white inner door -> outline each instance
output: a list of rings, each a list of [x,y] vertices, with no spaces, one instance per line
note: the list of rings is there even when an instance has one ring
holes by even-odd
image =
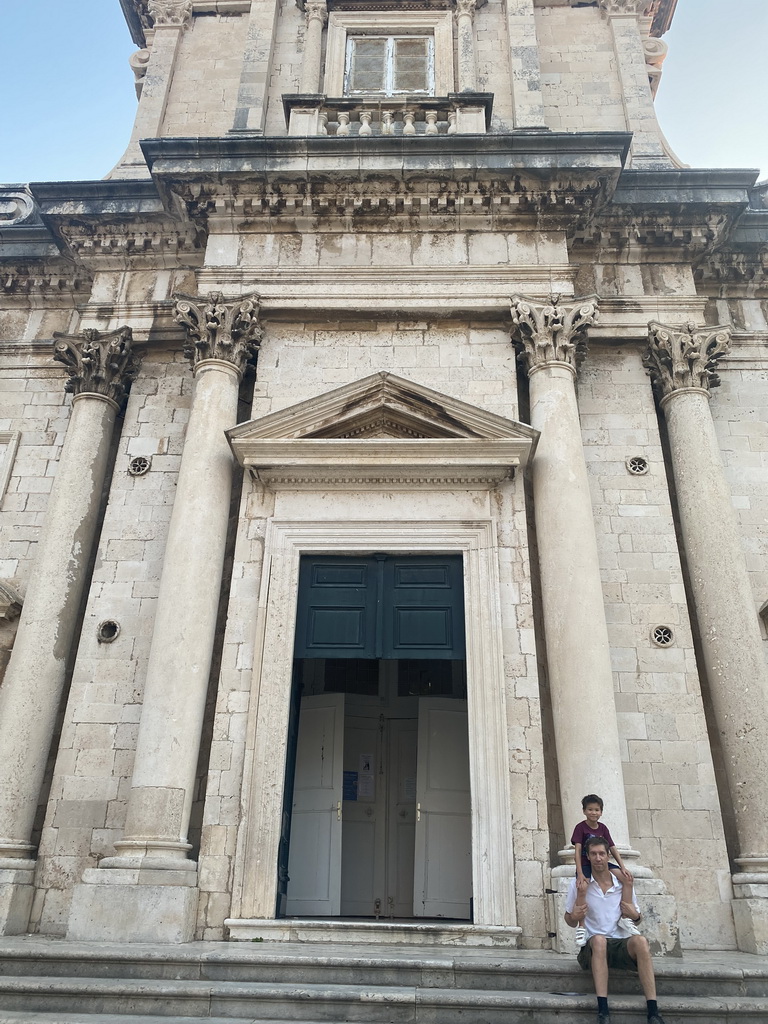
[[[419,701],[417,776],[417,810],[414,873],[414,917],[469,919],[472,888],[471,847],[471,816],[467,714],[467,702],[455,699],[421,697]]]
[[[340,912],[341,895],[342,797],[344,728],[344,694],[329,693],[302,698],[299,722],[288,869],[289,881],[287,894],[286,913],[292,916],[337,916]]]

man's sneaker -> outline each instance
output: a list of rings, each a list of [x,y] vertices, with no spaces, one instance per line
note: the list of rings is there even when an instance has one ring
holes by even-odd
[[[597,1024],[611,1024],[611,1019],[609,1011],[604,1013],[598,1011],[597,1020]]]
[[[587,939],[587,933],[585,927],[577,927],[575,930],[575,940],[578,947],[582,947],[586,945]]]
[[[648,1024],[665,1024],[665,1022],[661,1015],[656,1013],[651,1016],[647,1018]]]
[[[618,927],[624,938],[625,937],[630,937],[633,935],[638,935],[642,934],[636,925],[634,921],[627,917],[623,917],[619,920]]]

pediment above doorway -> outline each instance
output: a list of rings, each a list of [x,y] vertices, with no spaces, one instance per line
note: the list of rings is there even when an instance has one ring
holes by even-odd
[[[395,375],[382,371],[279,411],[242,424],[226,432],[238,462],[266,485],[293,487],[379,485],[411,487],[420,482],[436,486],[489,486],[512,477],[531,455],[539,434],[531,427],[502,417]]]

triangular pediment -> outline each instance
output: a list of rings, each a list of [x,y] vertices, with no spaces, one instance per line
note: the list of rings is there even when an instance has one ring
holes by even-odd
[[[289,487],[377,485],[412,486],[417,482],[445,486],[485,486],[513,476],[516,467],[527,462],[538,435],[535,429],[486,411],[390,373],[380,372],[316,397],[240,425],[227,432],[238,462],[269,485]]]
[[[505,418],[387,372],[380,372],[276,412],[240,425],[228,432],[231,441],[278,439],[338,439],[413,438],[430,439],[447,438],[490,439],[519,438],[532,442],[538,433],[531,427]]]

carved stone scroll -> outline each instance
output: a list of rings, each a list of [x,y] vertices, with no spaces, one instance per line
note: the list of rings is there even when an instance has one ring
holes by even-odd
[[[94,329],[83,330],[81,334],[73,336],[55,332],[53,359],[67,366],[69,378],[65,384],[65,390],[75,396],[86,394],[99,395],[114,401],[119,407],[126,395],[128,386],[134,380],[140,364],[132,348],[132,332],[130,327],[122,327],[106,334]]]
[[[656,6],[655,0],[598,0],[601,10],[610,15],[650,15],[654,13]]]
[[[521,347],[521,357],[529,374],[535,369],[552,362],[567,363],[574,370],[586,354],[587,330],[598,320],[598,300],[596,296],[583,297],[566,304],[559,303],[559,296],[553,296],[551,303],[541,303],[522,296],[512,296],[511,309],[514,328],[513,338]]]
[[[221,293],[212,293],[207,300],[183,295],[176,295],[175,320],[185,328],[189,339],[184,348],[184,354],[193,361],[193,366],[205,359],[219,359],[231,363],[242,373],[248,364],[255,361],[262,335],[258,319],[258,296],[252,295],[227,302]]]
[[[193,11],[192,0],[148,0],[148,11],[153,21],[155,27],[165,25],[183,27],[190,21]]]
[[[721,383],[715,369],[717,362],[731,350],[731,328],[726,326],[698,328],[695,323],[690,322],[679,328],[670,327],[657,322],[649,322],[649,347],[643,358],[643,364],[649,372],[657,395],[662,399],[681,389],[697,388],[708,391]]]

